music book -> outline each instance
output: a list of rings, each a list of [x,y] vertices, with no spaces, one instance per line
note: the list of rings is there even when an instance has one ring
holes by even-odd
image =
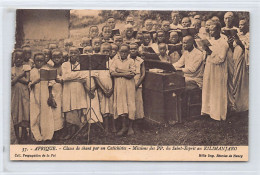
[[[145,68],[148,69],[161,69],[168,72],[176,72],[176,70],[172,64],[170,63],[164,62],[157,60],[146,59],[144,60]]]
[[[57,76],[57,70],[50,70],[40,69],[40,80],[43,81],[55,80]]]
[[[223,29],[222,32],[224,35],[229,36],[234,36],[239,32],[235,29]]]
[[[187,27],[189,28],[185,28],[181,29],[182,35],[183,37],[189,35],[193,36],[198,33],[197,29],[196,29],[192,27]]]
[[[116,35],[120,35],[120,33],[119,29],[112,29],[112,37]]]
[[[174,52],[175,51],[182,50],[182,44],[180,43],[176,44],[168,44],[168,48],[169,52]]]
[[[145,59],[154,60],[159,60],[160,62],[160,60],[159,56],[155,53],[144,53],[144,57]]]
[[[107,70],[107,66],[106,64],[109,58],[109,56],[108,55],[96,54],[83,54],[79,56],[80,71],[81,70]]]
[[[143,49],[144,52],[147,53],[155,53],[155,51],[151,48],[153,47],[148,46],[144,46]]]

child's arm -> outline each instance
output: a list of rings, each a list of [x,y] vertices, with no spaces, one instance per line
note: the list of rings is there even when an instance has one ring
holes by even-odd
[[[113,91],[113,80],[112,83],[112,88],[108,89],[106,89],[98,77],[95,77],[95,81],[101,89],[105,95],[106,97],[110,97],[112,95]]]
[[[141,75],[136,85],[136,89],[141,85],[145,77],[145,68],[144,61],[141,65],[141,69],[140,67],[141,71]]]
[[[58,107],[57,106],[56,102],[52,93],[52,86],[48,86],[49,93],[49,97],[47,101],[47,104],[52,107],[54,108]]]
[[[24,72],[24,75],[25,73],[24,77],[21,78],[17,81],[23,84],[28,85],[29,83],[29,81],[30,77],[29,79],[30,74],[29,71]]]
[[[12,86],[16,84],[19,80],[20,79],[25,76],[25,72],[17,76],[14,76],[11,82],[11,84]]]

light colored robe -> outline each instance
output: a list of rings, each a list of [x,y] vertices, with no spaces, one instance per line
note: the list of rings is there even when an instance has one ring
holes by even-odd
[[[114,89],[114,118],[117,118],[119,114],[120,115],[124,114],[128,114],[129,119],[134,120],[135,118],[136,107],[135,106],[135,82],[134,78],[130,79],[130,80],[123,77],[114,77],[114,84],[115,82]],[[134,65],[134,60],[129,57],[127,59],[123,60],[119,57],[120,58],[116,59],[110,68],[111,73],[116,72],[116,68],[128,71],[136,72],[135,63]]]
[[[209,114],[212,119],[217,120],[226,120],[228,98],[227,95],[228,66],[227,68],[227,54],[229,47],[225,39],[221,37],[217,40],[213,39],[213,38],[209,40],[212,46],[208,47],[212,50],[212,54],[207,57],[204,74],[203,80],[202,97],[202,108],[201,113]]]
[[[234,74],[233,78],[234,90],[234,95],[236,108],[237,112],[244,111],[248,110],[249,106],[249,73],[247,69],[247,65],[249,64],[248,56],[249,48],[249,33],[245,34],[239,33],[238,35],[245,47],[245,51],[238,45],[234,42],[234,51],[233,55],[234,63]]]
[[[185,80],[186,82],[191,81],[195,81],[199,87],[202,87],[203,79],[204,67],[204,63],[203,58],[204,60],[204,56],[203,52],[202,52],[196,48],[192,48],[194,49],[190,52],[186,50],[184,51],[182,56],[181,57],[177,62],[173,64],[174,67],[179,68],[183,67],[184,65],[184,69],[181,70],[184,72]]]
[[[48,82],[49,81],[40,81],[39,83],[35,84],[34,88],[31,90],[30,95],[30,120],[31,130],[34,137],[36,141],[38,141],[51,140],[53,136],[54,132],[54,119],[51,107],[47,105],[47,101],[49,97]],[[33,68],[30,73],[30,81],[33,82],[39,79],[40,77],[40,69],[35,68]],[[43,66],[41,69],[48,69],[47,66]]]

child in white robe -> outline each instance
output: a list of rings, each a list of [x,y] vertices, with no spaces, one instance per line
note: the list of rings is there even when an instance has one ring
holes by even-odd
[[[54,121],[51,106],[49,106],[47,102],[49,95],[48,97],[49,92],[48,87],[48,80],[43,79],[41,80],[40,74],[40,70],[44,70],[42,69],[48,70],[49,68],[46,64],[45,60],[44,55],[43,53],[38,53],[34,55],[34,59],[35,67],[30,72],[30,81],[29,85],[28,85],[31,90],[30,93],[30,119],[31,131],[36,141],[42,141],[51,140],[53,136],[54,132]]]
[[[119,58],[113,61],[115,62],[110,66],[111,76],[114,77],[114,84],[115,82],[114,91],[114,117],[116,118],[119,116],[123,117],[122,118],[122,126],[121,130],[117,133],[118,136],[122,136],[123,134],[127,132],[128,136],[134,134],[134,131],[132,125],[135,118],[135,110],[136,112],[135,103],[135,83],[134,79],[135,73],[135,67],[134,60],[129,57],[128,58],[129,52],[129,45],[125,44],[122,44],[119,49]],[[129,121],[129,125],[127,128],[126,123],[126,117],[128,117]]]

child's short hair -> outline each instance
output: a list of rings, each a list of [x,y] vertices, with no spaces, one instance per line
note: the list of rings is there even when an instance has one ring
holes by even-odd
[[[124,43],[119,46],[119,50],[124,46],[125,46],[129,49],[127,50],[130,50],[130,48],[128,44]]]
[[[73,46],[69,48],[69,53],[70,51],[70,50],[74,49],[77,50],[78,53],[80,53],[79,49],[77,47]]]
[[[112,48],[111,44],[107,43],[109,42],[104,42],[106,43],[101,44],[101,49],[104,47],[109,47],[110,50],[112,50]]]
[[[117,45],[113,43],[111,43],[111,49],[112,51],[113,47],[116,47],[117,52],[119,49]]]
[[[104,30],[104,28],[108,28],[112,30],[110,27],[111,26],[105,25],[102,27],[102,33]]]
[[[166,43],[161,43],[157,46],[160,47],[165,47],[166,49]]]
[[[31,50],[31,46],[27,44],[26,44],[22,46],[22,49],[26,48],[30,48]]]
[[[16,58],[16,54],[19,52],[21,52],[23,55],[23,49],[19,48],[18,48],[14,50],[13,53],[13,57]]]
[[[139,45],[135,42],[131,42],[129,45],[129,48],[132,44],[133,45],[137,46],[138,49]]]
[[[59,49],[54,49],[54,51],[53,49],[51,53],[52,55],[56,52],[59,52],[59,55],[63,56],[62,55],[62,51]]]
[[[42,57],[43,55],[43,59],[45,57],[43,53],[41,52],[37,52],[36,54],[35,52],[33,59],[34,57],[34,62],[36,57],[41,55]]]
[[[98,26],[96,25],[91,25],[89,28],[89,34],[91,30],[91,28],[93,28],[94,27],[98,29],[99,30]]]

